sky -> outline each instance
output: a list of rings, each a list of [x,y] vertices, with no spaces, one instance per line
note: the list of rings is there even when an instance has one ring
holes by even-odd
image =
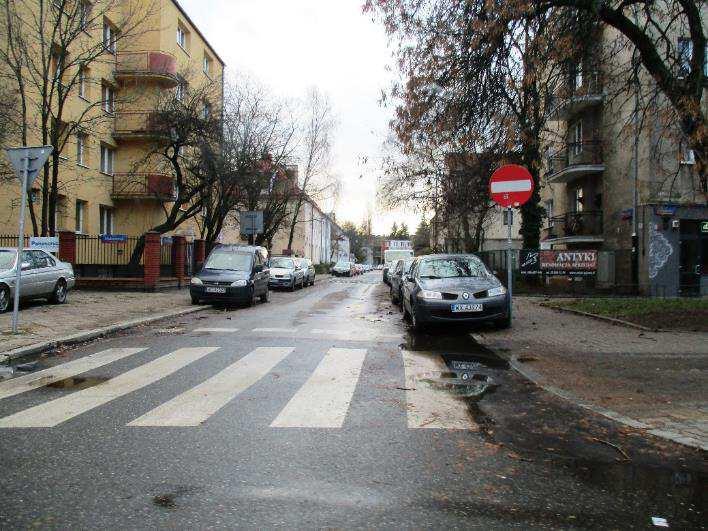
[[[350,221],[359,224],[364,220],[368,209],[372,211],[374,233],[387,234],[393,222],[406,222],[413,233],[420,217],[409,211],[384,212],[376,204],[377,176],[380,170],[381,146],[386,136],[392,111],[381,107],[378,102],[382,90],[389,87],[393,75],[387,67],[394,64],[383,27],[361,12],[362,0],[178,0],[227,65],[227,76],[237,80],[240,74],[252,77],[264,84],[276,95],[288,98],[302,98],[310,87],[316,86],[330,97],[338,120],[334,146],[333,169],[342,181],[342,192],[337,205],[323,204],[325,211],[334,208],[339,222]],[[369,162],[361,164],[364,157]]]

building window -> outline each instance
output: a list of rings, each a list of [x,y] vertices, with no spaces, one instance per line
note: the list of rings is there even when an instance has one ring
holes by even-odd
[[[204,105],[202,113],[203,117],[204,120],[208,120],[210,118],[211,114],[211,106],[210,104],[205,102]]]
[[[186,51],[188,44],[188,39],[187,37],[188,33],[184,27],[180,24],[178,24],[176,37],[178,45]]]
[[[551,227],[552,225],[552,219],[554,215],[553,209],[553,205],[554,203],[552,199],[551,200],[547,200],[545,203],[545,208],[548,222],[548,226]]]
[[[60,84],[63,76],[63,54],[59,51],[53,51],[51,55],[51,63],[53,74],[53,78],[56,84]]]
[[[116,50],[116,29],[108,21],[104,21],[103,34],[103,44],[104,48],[108,53],[115,54]]]
[[[582,151],[583,134],[582,121],[580,120],[575,123],[573,131],[574,131],[573,144],[573,155],[579,155]]]
[[[86,69],[82,67],[79,71],[78,78],[78,85],[79,97],[86,99],[87,97],[87,88],[86,86],[87,82],[86,80],[87,76]]]
[[[109,235],[113,234],[114,213],[112,208],[105,206],[101,205],[99,208],[100,216],[100,235]]]
[[[86,208],[86,201],[77,200],[75,204],[75,231],[78,235],[84,233],[84,229]]]
[[[682,37],[678,39],[679,70],[681,76],[687,76],[691,70],[691,63],[693,55],[693,42],[688,38]]]
[[[186,82],[182,80],[181,80],[177,86],[176,85],[175,93],[175,97],[179,102],[183,101],[186,94],[187,88]]]
[[[101,158],[100,171],[105,174],[112,175],[114,166],[115,150],[105,145],[101,145]]]
[[[77,133],[76,138],[77,153],[76,156],[77,160],[77,164],[81,166],[87,166],[86,155],[86,146],[87,136],[83,133]]]
[[[686,165],[691,165],[695,164],[695,155],[694,150],[689,148],[687,144],[684,141],[681,146],[681,158],[680,163]]]
[[[212,75],[211,74],[211,59],[206,55],[204,56],[203,65],[203,72],[208,76]]]
[[[584,208],[584,193],[582,188],[576,188],[574,191],[574,212],[582,212]]]
[[[103,85],[102,90],[102,106],[104,111],[110,114],[113,114],[115,110],[115,92],[113,88],[108,85]]]
[[[79,8],[79,15],[80,25],[81,29],[86,30],[88,29],[91,7],[89,3],[85,1],[81,1]]]

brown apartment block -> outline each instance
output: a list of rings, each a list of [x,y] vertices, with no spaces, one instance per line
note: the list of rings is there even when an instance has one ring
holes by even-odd
[[[84,42],[103,43],[105,50],[101,57],[82,68],[81,77],[67,101],[65,121],[75,120],[88,110],[92,120],[70,137],[61,157],[56,222],[57,232],[67,230],[89,235],[110,234],[141,235],[164,219],[164,207],[174,195],[173,176],[143,161],[156,139],[151,119],[159,101],[173,95],[179,99],[187,87],[213,86],[211,101],[205,102],[205,112],[220,112],[223,96],[224,63],[176,0],[92,0],[82,2],[90,18],[109,1],[111,8],[85,30]],[[19,188],[15,178],[0,180],[0,234],[16,234],[19,202]],[[130,38],[121,38],[120,25],[129,16],[134,20]],[[41,211],[41,179],[36,179],[34,191],[36,211]],[[38,131],[30,128],[28,145],[42,144]],[[194,235],[195,228],[190,225],[179,227],[177,234]],[[2,146],[19,145],[19,138],[10,136]],[[26,234],[31,235],[32,227],[28,214],[26,221]],[[12,80],[2,76],[1,82],[11,84]],[[76,3],[72,0],[64,4],[68,9]],[[79,52],[67,49],[69,55]],[[0,33],[0,42],[6,37]],[[74,76],[69,70],[65,76]]]
[[[614,278],[608,279],[617,286],[637,284],[642,293],[663,296],[708,294],[708,209],[706,205],[706,191],[702,189],[695,171],[694,158],[683,142],[678,127],[663,122],[665,103],[661,98],[648,104],[646,95],[653,93],[653,81],[644,73],[640,74],[638,98],[633,97],[637,84],[628,78],[631,50],[612,51],[618,36],[612,28],[601,28],[581,62],[566,66],[564,82],[556,94],[549,111],[551,131],[544,140],[545,166],[542,178],[542,200],[549,216],[542,237],[542,247],[548,249],[594,249],[602,251],[600,258],[613,263]],[[633,234],[636,229],[637,278],[633,278],[632,258]],[[704,30],[708,32],[708,7],[704,6]],[[679,49],[684,35],[674,35]],[[637,98],[642,113],[634,113]],[[704,94],[703,103],[707,106],[708,95]]]

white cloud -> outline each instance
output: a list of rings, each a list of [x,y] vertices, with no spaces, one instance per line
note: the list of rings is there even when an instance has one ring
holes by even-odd
[[[252,75],[270,87],[275,94],[286,97],[301,97],[310,86],[317,86],[331,97],[339,122],[335,147],[335,170],[343,182],[342,196],[336,209],[339,220],[363,221],[368,205],[375,206],[377,166],[375,161],[364,166],[359,162],[362,155],[377,161],[390,117],[390,110],[381,108],[377,103],[381,89],[388,87],[392,76],[385,67],[392,62],[383,28],[362,14],[360,0],[178,0],[225,62],[230,76]],[[407,221],[412,228],[417,224],[418,216],[403,212],[374,214],[374,228],[376,232],[388,232],[393,221]]]

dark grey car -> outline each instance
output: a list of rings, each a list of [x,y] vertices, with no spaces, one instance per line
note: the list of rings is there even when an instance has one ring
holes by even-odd
[[[401,260],[396,261],[395,266],[389,274],[390,296],[393,303],[402,306],[402,290],[403,278],[409,271],[414,259]]]
[[[264,303],[269,301],[269,271],[267,267],[267,250],[261,247],[229,245],[216,247],[210,254],[200,272],[192,278],[190,286],[191,299],[193,304],[205,303],[245,304],[249,306],[253,305],[258,297]]]
[[[499,327],[508,327],[511,323],[509,311],[509,297],[506,289],[476,256],[467,254],[456,254],[452,255],[430,255],[416,259],[403,281],[403,305],[404,317],[410,320],[415,330],[432,323],[451,323],[470,324],[490,322]]]

